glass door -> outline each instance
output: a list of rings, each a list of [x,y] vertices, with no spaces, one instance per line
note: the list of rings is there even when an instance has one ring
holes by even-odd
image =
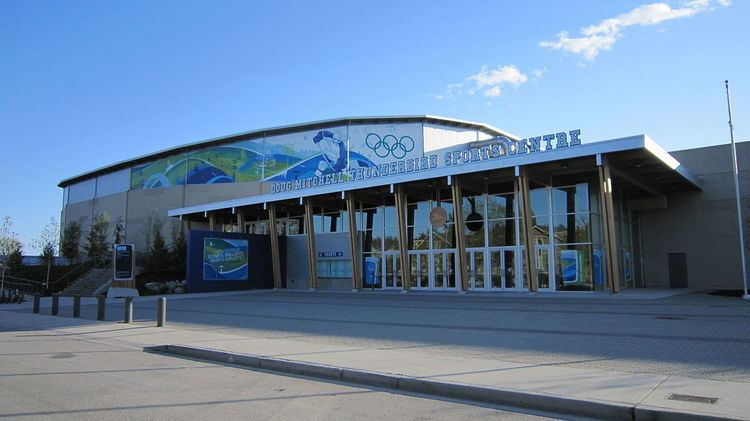
[[[428,289],[430,286],[429,260],[430,256],[429,252],[409,252],[409,257],[411,276],[412,288],[423,289]]]
[[[538,285],[539,291],[555,291],[554,269],[552,271],[553,263],[551,256],[551,251],[552,247],[549,245],[535,245],[535,259]]]
[[[519,258],[516,247],[503,247],[499,248],[490,249],[491,259],[490,257],[491,277],[490,288],[498,290],[518,290],[521,283],[518,279],[519,273],[516,269],[518,264]]]
[[[399,254],[396,252],[387,252],[383,254],[384,265],[382,265],[383,269],[383,289],[394,289],[402,287],[401,283]]]
[[[439,290],[456,289],[456,253],[451,250],[437,250],[432,252],[433,264],[432,263],[433,274],[431,287],[435,290]]]
[[[484,248],[479,249],[471,249],[467,250],[467,260],[468,266],[467,271],[469,278],[469,285],[472,290],[485,290],[489,288],[489,282],[486,282],[485,275],[486,271],[485,252]]]

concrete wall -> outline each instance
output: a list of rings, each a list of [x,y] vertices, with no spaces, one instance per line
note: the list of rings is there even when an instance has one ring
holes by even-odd
[[[92,219],[100,214],[107,215],[110,221],[110,241],[116,221],[121,218],[125,226],[125,236],[127,242],[135,244],[137,252],[145,249],[145,225],[151,215],[162,218],[162,234],[167,242],[171,243],[172,231],[179,228],[182,223],[179,219],[167,217],[168,210],[182,207],[256,195],[264,193],[270,188],[267,183],[249,183],[233,183],[209,185],[199,185],[177,186],[154,189],[139,189],[76,202],[66,206],[63,215],[65,224],[75,221],[81,225],[81,245],[83,245],[85,236],[90,230]],[[192,223],[192,229],[208,229],[208,224]]]
[[[742,289],[742,281],[734,184],[732,172],[731,153],[729,144],[709,147],[671,152],[674,157],[695,175],[701,177],[703,191],[696,193],[676,193],[669,196],[666,209],[645,211],[640,211],[642,225],[645,287],[669,288],[668,253],[683,252],[687,255],[688,287],[699,289]],[[746,157],[750,156],[750,142],[738,143],[741,196],[746,228],[750,221],[750,161]]]

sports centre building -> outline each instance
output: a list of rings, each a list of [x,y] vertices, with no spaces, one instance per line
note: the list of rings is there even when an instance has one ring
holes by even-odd
[[[188,230],[188,286],[191,291],[257,288],[464,291],[618,291],[630,288],[742,289],[742,281],[730,146],[726,145],[668,152],[644,134],[608,140],[588,139],[583,131],[569,128],[553,133],[528,133],[522,138],[485,124],[433,116],[394,116],[336,119],[258,130],[176,147],[118,163],[63,180],[58,185],[64,189],[63,224],[78,221],[84,233],[98,214],[124,222],[127,242],[144,251],[144,226],[157,215],[163,217],[165,238],[174,227]],[[747,159],[740,166],[743,207],[746,216],[750,194]],[[750,142],[738,144],[739,156],[749,156]]]

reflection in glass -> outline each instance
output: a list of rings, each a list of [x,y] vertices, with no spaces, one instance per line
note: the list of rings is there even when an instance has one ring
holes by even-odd
[[[502,251],[491,251],[491,270],[492,288],[502,288],[502,278],[503,274],[502,265]]]
[[[514,219],[510,219],[506,220],[496,220],[488,222],[489,238],[489,246],[508,246],[515,245],[515,236],[516,232]]]
[[[555,246],[555,269],[556,289],[562,291],[591,291],[593,286],[592,251],[590,245],[566,245],[566,246]]]
[[[505,283],[505,288],[515,288],[515,262],[514,258],[515,252],[512,250],[504,250],[503,253],[504,273]]]
[[[488,219],[494,219],[511,218],[516,214],[514,213],[513,192],[508,194],[496,195],[489,195],[487,198],[487,209]]]
[[[484,228],[477,231],[472,231],[465,227],[464,230],[464,234],[466,243],[466,247],[482,247],[485,245],[484,234]]]
[[[385,250],[388,251],[399,250],[398,235],[398,228],[386,228],[385,232],[384,243]]]
[[[455,236],[453,223],[447,223],[441,227],[437,227],[433,228],[433,249],[449,249],[455,247]]]
[[[558,215],[553,217],[554,221],[555,243],[559,244],[566,243],[583,243],[591,241],[589,226],[589,214],[580,214]]]
[[[469,262],[469,266],[471,269],[469,276],[471,281],[472,287],[476,289],[484,289],[485,285],[484,266],[484,252],[480,251],[472,251],[471,253],[467,253],[467,262]]]
[[[530,191],[530,196],[532,217],[533,216],[549,215],[549,199],[548,189],[535,189]]]
[[[444,274],[445,276],[444,267],[444,263],[443,259],[444,255],[443,253],[434,253],[433,256],[434,265],[433,263],[434,277],[434,288],[442,288],[444,284]]]
[[[549,252],[547,247],[535,247],[535,259],[537,275],[538,285],[539,289],[546,289],[550,287],[549,278]]]

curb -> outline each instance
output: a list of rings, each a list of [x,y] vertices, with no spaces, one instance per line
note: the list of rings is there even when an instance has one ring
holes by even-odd
[[[236,353],[204,348],[176,345],[160,345],[144,348],[145,352],[158,353],[279,372],[363,385],[443,397],[567,415],[614,420],[643,420],[708,421],[723,420],[727,418],[678,411],[673,409],[654,407],[641,407],[637,405],[614,402],[571,398],[539,393],[506,389],[501,389],[386,373],[376,372],[248,354]]]

